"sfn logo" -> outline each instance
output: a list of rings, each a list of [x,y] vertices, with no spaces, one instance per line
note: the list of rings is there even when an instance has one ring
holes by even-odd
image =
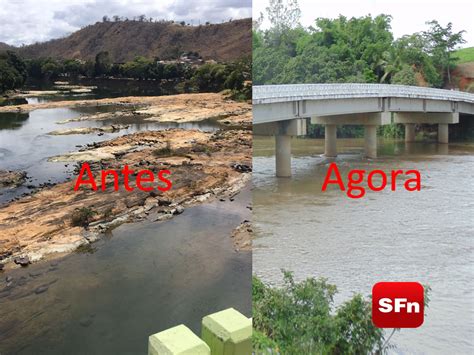
[[[372,293],[372,321],[376,327],[383,328],[416,328],[422,325],[424,321],[424,288],[419,282],[379,282],[373,286]]]

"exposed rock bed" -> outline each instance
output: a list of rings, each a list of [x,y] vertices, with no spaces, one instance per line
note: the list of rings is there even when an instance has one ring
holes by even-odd
[[[129,125],[119,125],[113,124],[115,125],[111,125],[99,127],[81,127],[62,130],[56,130],[49,133],[51,135],[68,135],[81,134],[104,133],[110,133],[117,132],[121,130],[126,129],[130,127]]]
[[[34,262],[48,255],[70,252],[81,246],[86,246],[101,237],[104,232],[123,223],[144,219],[156,221],[165,220],[183,212],[187,207],[216,197],[231,196],[241,189],[250,178],[252,131],[244,130],[224,130],[210,133],[194,130],[171,129],[164,131],[147,131],[123,136],[107,141],[92,144],[80,151],[53,158],[54,161],[89,161],[100,191],[95,192],[83,186],[78,192],[73,192],[74,180],[47,187],[33,194],[12,202],[0,208],[0,264],[11,267],[15,258],[19,261]],[[164,193],[156,189],[149,193],[135,188],[135,179],[131,179],[132,192],[125,191],[121,178],[119,191],[113,191],[113,183],[108,181],[106,190],[101,192],[100,169],[122,170],[125,164],[134,170],[148,169],[156,174],[159,170],[166,169],[171,171],[172,188]],[[87,211],[87,223],[80,227],[74,221],[73,216],[78,211]],[[156,187],[156,182],[148,185]]]
[[[192,122],[201,121],[207,119],[215,119],[227,125],[234,126],[243,126],[250,127],[252,122],[251,105],[247,102],[237,102],[227,98],[224,94],[218,93],[201,93],[197,94],[187,94],[163,96],[135,97],[134,96],[126,97],[89,100],[63,101],[57,101],[35,104],[13,105],[0,107],[0,112],[27,112],[38,109],[68,107],[107,106],[105,105],[134,106],[140,106],[140,108],[128,113],[130,115],[136,115],[144,117],[144,120],[164,122]],[[63,122],[86,120],[96,120],[100,117],[105,120],[117,114],[115,113],[104,113],[97,115],[83,116],[75,119],[64,121]]]
[[[250,251],[252,248],[252,237],[253,233],[252,226],[250,221],[245,220],[236,228],[232,234],[233,241],[234,247],[237,251]]]
[[[9,187],[15,187],[19,186],[24,183],[27,177],[27,176],[26,172],[20,171],[19,171],[0,170],[0,188]]]

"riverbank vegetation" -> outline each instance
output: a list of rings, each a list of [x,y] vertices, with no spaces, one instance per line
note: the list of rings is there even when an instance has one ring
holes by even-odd
[[[304,27],[299,24],[301,13],[297,1],[270,0],[270,6],[266,9],[266,13],[254,22],[253,39],[253,81],[255,85],[272,84],[318,83],[379,83],[424,86],[439,88],[456,88],[456,81],[451,74],[458,60],[456,48],[466,42],[463,38],[464,31],[455,32],[451,23],[444,26],[434,20],[427,23],[425,31],[411,34],[395,39],[391,29],[391,15],[354,17],[350,18],[341,15],[336,19],[316,18],[313,26]],[[363,135],[363,130],[354,127],[350,128],[338,128],[338,134],[342,137]],[[399,134],[399,128],[388,127],[386,133],[384,128],[379,132],[386,137],[392,132]],[[319,137],[322,129],[311,127],[310,136]],[[263,30],[262,23],[266,17],[272,26]],[[467,57],[461,52],[463,58]]]
[[[177,60],[163,61],[158,58],[146,58],[138,55],[134,60],[123,63],[112,63],[109,53],[102,51],[97,54],[94,62],[75,59],[68,59],[62,60],[51,58],[24,59],[11,51],[0,53],[0,93],[22,87],[27,79],[46,80],[62,80],[81,77],[90,78],[107,78],[111,79],[124,78],[139,80],[170,81],[176,81],[183,91],[190,92],[218,92],[224,90],[229,90],[233,98],[243,100],[251,98],[250,86],[244,83],[251,81],[251,58],[247,57],[237,61],[226,63],[219,63],[211,61],[198,65]],[[199,58],[199,53],[186,53],[186,57]]]
[[[11,51],[4,52],[0,52],[0,93],[22,86],[25,82],[27,78],[27,68],[25,62],[17,55]]]
[[[395,346],[390,344],[391,337],[401,329],[395,329],[388,333],[383,329],[373,326],[371,318],[371,301],[358,294],[336,308],[334,304],[334,298],[337,292],[336,286],[329,284],[326,279],[308,278],[300,282],[296,282],[291,272],[283,271],[283,285],[279,287],[272,287],[265,284],[257,277],[253,277],[253,321],[254,331],[253,336],[254,350],[258,354],[382,354]],[[425,308],[429,302],[429,287],[425,287]]]

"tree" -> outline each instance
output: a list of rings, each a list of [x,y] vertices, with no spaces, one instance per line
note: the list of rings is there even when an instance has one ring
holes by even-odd
[[[58,76],[63,72],[63,68],[62,64],[57,61],[56,60],[51,58],[47,58],[43,63],[41,66],[41,69],[42,77],[47,79],[54,78]]]
[[[64,72],[68,74],[69,75],[76,76],[80,74],[84,74],[84,67],[80,61],[76,59],[68,59],[63,62],[63,64]]]
[[[253,344],[256,353],[299,354],[384,354],[390,346],[389,342],[393,333],[401,329],[392,329],[390,336],[382,329],[374,326],[371,319],[372,307],[371,301],[358,294],[336,308],[334,304],[334,298],[337,292],[336,286],[329,284],[326,279],[308,278],[300,282],[296,282],[291,272],[283,271],[283,285],[279,287],[272,287],[265,284],[257,277],[253,277],[252,284]],[[429,303],[430,287],[425,285],[425,308]]]
[[[301,14],[301,10],[299,9],[298,0],[270,0],[270,4],[266,9],[267,15],[273,29],[276,33],[280,34],[286,30],[292,28],[299,26],[300,22]]]
[[[393,75],[391,82],[393,84],[407,85],[412,86],[417,86],[416,73],[412,66],[405,64],[402,68]]]
[[[12,89],[17,88],[23,85],[27,77],[27,68],[25,62],[15,53],[11,51],[7,51],[0,54],[0,92]]]
[[[106,75],[109,73],[111,66],[111,59],[108,52],[106,51],[101,51],[96,55],[95,60],[95,75],[97,76]]]
[[[456,58],[453,57],[452,54],[457,46],[466,42],[463,38],[465,31],[453,32],[452,28],[452,24],[450,21],[444,29],[436,20],[426,22],[430,27],[429,31],[424,31],[423,33],[428,43],[428,49],[432,56],[435,62],[444,73],[445,70],[448,77],[448,83],[451,84],[451,65],[455,62]]]

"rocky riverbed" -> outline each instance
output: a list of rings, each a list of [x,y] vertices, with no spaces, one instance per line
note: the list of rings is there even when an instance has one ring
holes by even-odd
[[[33,110],[40,109],[67,107],[84,107],[114,105],[126,107],[138,107],[132,111],[124,113],[120,111],[88,116],[86,115],[65,122],[87,120],[110,119],[123,114],[139,116],[149,121],[164,122],[195,122],[207,119],[215,119],[229,125],[237,125],[250,127],[252,119],[250,105],[248,102],[237,102],[232,100],[220,93],[202,93],[198,94],[187,94],[164,96],[126,97],[69,101],[54,101],[42,103],[4,106],[0,107],[0,112],[29,112]]]
[[[59,256],[94,242],[110,229],[126,222],[141,220],[161,221],[182,213],[185,208],[215,198],[231,198],[250,178],[252,153],[252,140],[251,131],[247,129],[220,130],[212,133],[195,130],[170,129],[162,131],[145,131],[126,135],[98,143],[91,143],[75,151],[51,157],[50,161],[77,164],[77,173],[82,162],[89,162],[98,185],[98,192],[82,187],[78,192],[73,191],[75,178],[59,184],[44,186],[34,193],[20,198],[0,207],[0,263],[3,268],[24,266],[41,259]],[[119,113],[122,106],[127,115],[137,115],[152,120],[200,120],[215,118],[233,126],[247,127],[251,126],[251,104],[230,101],[221,94],[189,94],[161,97],[130,97],[110,99],[75,101],[59,101],[36,104],[0,107],[0,112],[26,112],[42,108],[117,105],[117,111],[100,114],[106,117],[122,117]],[[172,188],[166,193],[155,189],[149,193],[136,188],[134,178],[130,184],[135,189],[130,192],[124,189],[121,179],[119,191],[114,191],[112,182],[108,183],[105,191],[101,191],[100,171],[106,169],[122,170],[125,165],[136,172],[145,168],[155,173],[164,169],[171,171]],[[82,127],[69,131],[58,131],[62,134],[83,134]],[[250,243],[243,239],[235,248],[246,250]],[[76,120],[98,119],[93,115],[83,115]],[[6,181],[14,181],[10,174]]]
[[[0,170],[0,188],[19,186],[20,185],[25,181],[27,177],[26,173],[22,171],[18,171]]]

